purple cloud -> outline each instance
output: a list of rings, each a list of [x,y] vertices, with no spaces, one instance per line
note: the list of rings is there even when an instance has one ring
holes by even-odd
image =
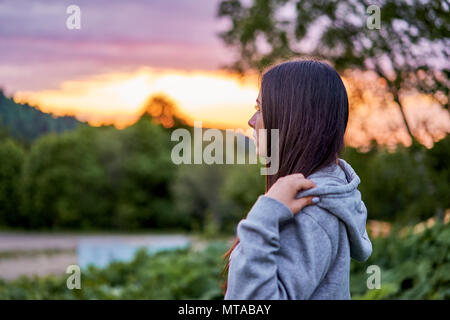
[[[216,35],[222,25],[215,17],[218,0],[154,0],[150,1],[138,0],[127,1],[113,0],[62,0],[40,0],[36,1],[16,0],[0,1],[0,84],[11,90],[37,90],[57,85],[60,81],[85,74],[93,74],[107,70],[118,70],[131,69],[142,65],[165,68],[192,69],[215,69],[230,61],[230,55]],[[73,3],[81,7],[81,30],[67,30],[66,25],[67,14],[65,9]],[[26,74],[25,70],[32,74],[46,70],[44,79],[29,77],[23,78],[17,75]],[[55,69],[65,65],[78,66],[78,68],[66,68],[67,74]],[[13,74],[16,67],[17,74]]]

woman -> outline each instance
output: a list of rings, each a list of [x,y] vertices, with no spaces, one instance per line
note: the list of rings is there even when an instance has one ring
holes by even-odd
[[[245,219],[241,220],[237,227],[237,237],[235,243],[225,255],[229,260],[224,271],[228,271],[228,278],[224,285],[225,299],[350,299],[349,282],[350,258],[365,262],[372,253],[372,245],[366,231],[367,211],[357,187],[361,181],[350,165],[340,158],[348,119],[348,97],[343,83],[337,72],[328,63],[312,60],[288,61],[271,68],[263,74],[256,112],[249,121],[249,125],[254,128],[258,139],[259,129],[279,129],[279,169],[277,173],[266,178],[266,194],[259,197]],[[271,146],[270,135],[257,145],[258,154],[270,155]]]

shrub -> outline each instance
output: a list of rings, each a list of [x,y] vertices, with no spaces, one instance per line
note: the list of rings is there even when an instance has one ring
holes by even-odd
[[[204,249],[199,251],[192,248],[162,252],[152,255],[143,250],[139,251],[132,262],[114,262],[104,269],[90,267],[81,274],[81,290],[68,290],[66,286],[66,275],[28,278],[24,277],[8,282],[0,280],[0,299],[223,299],[220,287],[221,282],[220,273],[223,267],[222,254],[229,248],[224,241],[213,241]],[[374,252],[366,263],[351,262],[351,291],[353,299],[450,299],[450,225],[437,224],[421,233],[401,237],[393,235],[387,238],[378,238],[373,240]],[[378,265],[381,270],[381,289],[368,290],[366,284],[368,276],[366,270],[369,265]]]

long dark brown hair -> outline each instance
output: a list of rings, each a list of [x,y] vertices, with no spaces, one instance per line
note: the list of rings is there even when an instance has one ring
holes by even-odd
[[[348,120],[348,99],[346,90],[341,78],[334,68],[327,63],[316,59],[290,60],[274,66],[263,72],[261,83],[262,111],[264,127],[267,131],[267,150],[269,157],[271,152],[270,129],[279,129],[279,170],[275,175],[266,175],[266,192],[281,177],[295,173],[301,173],[306,177],[336,160],[343,150],[344,144],[344,136]],[[237,236],[233,244],[223,257],[227,262],[222,272],[222,276],[228,273],[230,255],[239,242],[239,238]],[[225,295],[227,288],[227,278],[221,286]]]

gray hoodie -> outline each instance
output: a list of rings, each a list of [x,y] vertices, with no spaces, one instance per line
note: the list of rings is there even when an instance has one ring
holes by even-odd
[[[260,196],[245,219],[241,220],[236,228],[240,242],[231,254],[228,276],[228,287],[224,299],[251,299],[255,300],[266,299],[350,299],[349,280],[350,258],[365,262],[372,253],[372,245],[366,230],[367,210],[361,198],[361,194],[357,188],[361,181],[351,166],[344,160],[338,158],[338,164],[334,163],[306,177],[315,182],[317,187],[299,192],[298,197],[315,195],[321,198],[319,203],[305,207],[295,216],[285,204],[266,196]]]

